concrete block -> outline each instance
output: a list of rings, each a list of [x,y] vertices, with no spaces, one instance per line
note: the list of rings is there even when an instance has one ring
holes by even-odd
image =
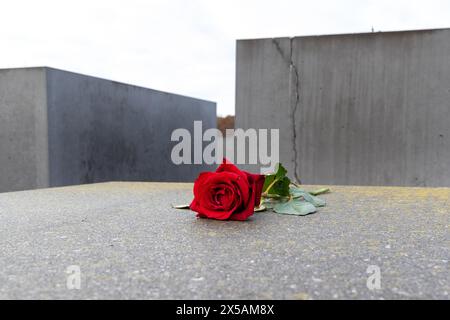
[[[450,29],[434,30],[318,36],[237,41],[237,54],[236,126],[243,128],[280,128],[280,160],[305,183],[312,184],[427,186],[450,186]]]
[[[204,129],[216,127],[216,110],[215,103],[64,71],[44,67],[40,68],[9,69],[0,70],[0,192],[118,180],[143,181],[193,181],[200,171],[212,169],[206,165],[186,165],[178,166],[172,163],[170,156],[172,147],[177,142],[171,142],[171,132],[178,128],[185,128],[192,132],[194,120],[202,120]]]

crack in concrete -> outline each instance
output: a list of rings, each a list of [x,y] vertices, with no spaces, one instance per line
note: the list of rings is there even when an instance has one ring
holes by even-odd
[[[297,131],[295,119],[295,116],[300,103],[300,84],[298,68],[296,66],[293,60],[293,42],[294,38],[289,38],[289,55],[287,56],[283,51],[278,40],[273,38],[272,41],[282,58],[289,67],[289,96],[291,112],[292,126],[292,130],[293,150],[294,154],[293,158],[294,172],[294,178],[297,183],[301,184],[301,180],[298,173],[298,152],[296,144],[297,136]],[[294,80],[295,96],[295,102],[292,101],[292,86],[292,79]]]

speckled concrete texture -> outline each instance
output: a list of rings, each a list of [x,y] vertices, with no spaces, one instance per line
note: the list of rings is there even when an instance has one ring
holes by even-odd
[[[192,184],[150,183],[124,183],[119,182],[0,194],[0,299],[166,299],[449,299],[450,285],[450,188],[345,187],[331,186],[332,193],[321,196],[329,203],[315,214],[303,217],[277,215],[269,212],[257,213],[248,222],[226,222],[198,219],[192,211],[172,209],[170,205],[190,202],[192,195]],[[68,290],[66,268],[77,264],[81,270],[81,290]],[[381,290],[369,290],[366,285],[369,265],[379,266],[381,273]]]

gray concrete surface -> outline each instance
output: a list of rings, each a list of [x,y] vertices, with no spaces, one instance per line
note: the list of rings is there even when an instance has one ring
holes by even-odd
[[[332,186],[332,193],[322,196],[329,204],[317,213],[306,217],[283,216],[271,213],[257,213],[248,222],[225,222],[195,218],[194,212],[172,209],[169,204],[189,202],[192,196],[192,184],[156,183],[122,183],[118,182],[0,194],[0,298],[75,299],[160,299],[164,298],[189,299],[449,299],[450,285],[450,188],[342,187]],[[77,264],[81,270],[81,290],[67,290],[66,267]],[[381,291],[372,291],[366,287],[369,265],[377,265],[381,271]]]
[[[45,81],[45,73],[42,69],[34,68],[32,69],[0,70],[0,192],[35,188],[39,186],[44,187],[49,186],[48,158],[47,123],[47,99]]]
[[[428,186],[450,186],[450,38],[450,29],[432,30],[315,36],[270,39],[242,40],[237,42],[237,63],[236,126],[243,128],[280,128],[280,160],[305,183],[314,184]]]
[[[0,192],[108,181],[193,181],[199,172],[210,169],[208,165],[174,165],[170,159],[172,147],[178,142],[171,142],[171,132],[178,128],[185,128],[192,132],[194,120],[203,120],[203,129],[216,128],[216,103],[173,94],[59,70],[44,67],[40,68],[10,69],[0,70]]]

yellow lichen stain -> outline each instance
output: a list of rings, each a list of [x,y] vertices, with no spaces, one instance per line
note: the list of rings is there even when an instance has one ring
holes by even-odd
[[[353,206],[356,208],[363,207],[369,211],[372,210],[378,211],[380,208],[393,209],[393,213],[401,208],[407,209],[407,206],[416,205],[422,206],[435,213],[444,214],[450,214],[450,188],[395,187],[361,186],[330,186],[320,185],[316,186],[308,185],[304,185],[305,190],[315,190],[321,188],[329,188],[332,192],[320,195],[320,197],[327,201],[327,207],[320,209],[324,213],[337,207]],[[55,188],[51,190],[60,190],[69,193],[78,192],[84,192],[88,193],[109,191],[113,193],[131,192],[142,193],[166,192],[170,191],[182,194],[192,195],[193,183],[148,182],[108,182],[85,185]],[[409,210],[403,210],[405,215]]]
[[[274,244],[268,241],[260,240],[256,240],[251,243],[252,246],[259,249],[264,249],[268,250],[273,249],[274,245]]]
[[[273,300],[273,296],[271,292],[259,292],[258,295],[258,299],[263,300]]]
[[[293,299],[298,300],[307,300],[311,299],[309,295],[309,294],[302,292],[298,292],[300,293],[293,294],[292,297]]]
[[[450,188],[396,187],[362,186],[305,186],[305,189],[312,190],[321,187],[327,187],[331,189],[331,193],[327,194],[321,195],[331,207],[337,203],[341,205],[347,203],[355,206],[363,203],[365,208],[375,210],[381,207],[388,208],[392,208],[393,212],[401,207],[407,209],[407,206],[415,205],[424,206],[420,203],[426,202],[425,206],[432,212],[442,214],[450,214]]]
[[[422,200],[431,199],[442,201],[449,201],[450,197],[450,188],[421,188],[399,187],[351,187],[355,190],[352,192],[362,195],[372,197],[382,197],[388,201],[405,202],[409,200],[413,200],[418,201]]]

